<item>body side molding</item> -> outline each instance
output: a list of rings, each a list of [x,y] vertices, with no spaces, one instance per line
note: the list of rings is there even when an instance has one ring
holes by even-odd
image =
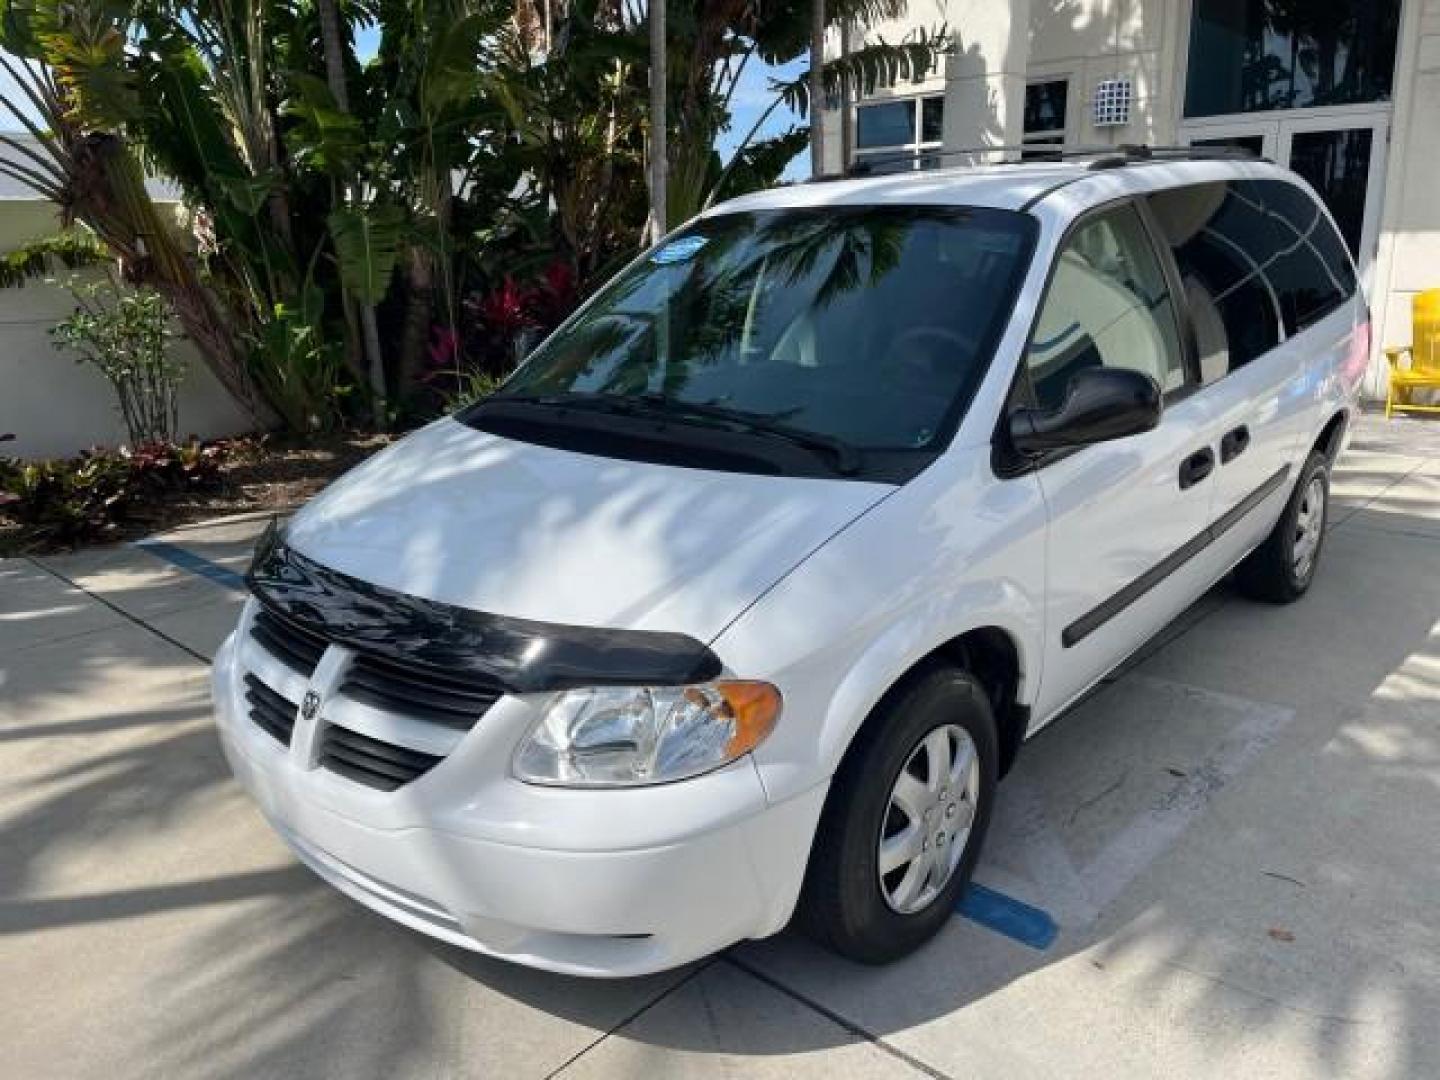
[[[1066,627],[1062,633],[1062,645],[1066,648],[1072,647],[1126,609],[1200,553],[1222,535],[1237,524],[1286,481],[1291,467],[1287,465],[1270,476],[1267,480],[1209,526],[1157,564]]]

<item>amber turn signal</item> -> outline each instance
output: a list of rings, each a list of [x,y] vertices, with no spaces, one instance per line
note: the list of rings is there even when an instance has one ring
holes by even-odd
[[[726,756],[732,759],[750,751],[769,735],[777,723],[782,707],[782,700],[779,690],[769,683],[757,681],[721,681],[714,684],[714,688],[724,700],[734,719],[734,733],[726,746]]]

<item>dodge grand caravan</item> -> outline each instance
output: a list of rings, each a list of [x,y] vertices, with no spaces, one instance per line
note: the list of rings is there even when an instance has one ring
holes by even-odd
[[[1369,350],[1368,314],[1349,254],[1328,214],[1298,177],[1261,161],[1154,158],[957,169],[802,185],[741,198],[708,211],[641,256],[549,338],[495,395],[415,433],[345,477],[261,543],[247,581],[253,594],[213,666],[217,722],[232,769],[297,855],[342,891],[407,926],[485,953],[556,971],[616,977],[667,968],[798,921],[832,949],[879,963],[919,946],[945,922],[976,863],[1000,782],[1023,743],[1225,574],[1262,601],[1294,601],[1310,587],[1325,538],[1329,470],[1342,445]]]

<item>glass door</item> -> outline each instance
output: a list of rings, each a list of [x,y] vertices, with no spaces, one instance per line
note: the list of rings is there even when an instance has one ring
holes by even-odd
[[[1297,172],[1316,190],[1334,217],[1367,287],[1376,252],[1389,122],[1389,111],[1357,111],[1349,108],[1316,115],[1283,114],[1264,118],[1209,119],[1183,124],[1181,140],[1191,146],[1235,146],[1249,150]]]
[[[1377,248],[1380,203],[1383,193],[1389,115],[1338,125],[1333,118],[1288,119],[1281,122],[1278,160],[1304,178],[1317,191],[1329,209],[1367,284]]]
[[[1227,122],[1207,122],[1186,124],[1183,130],[1182,141],[1189,145],[1199,147],[1232,147],[1247,150],[1260,157],[1276,160],[1279,153],[1279,126],[1277,121],[1240,119]]]

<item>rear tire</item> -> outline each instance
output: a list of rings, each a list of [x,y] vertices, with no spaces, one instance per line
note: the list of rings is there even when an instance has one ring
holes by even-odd
[[[1272,532],[1236,569],[1235,580],[1241,592],[1252,599],[1278,604],[1290,603],[1304,595],[1313,580],[1323,546],[1329,506],[1329,458],[1316,451],[1305,462],[1289,502]]]
[[[835,775],[812,853],[799,909],[799,923],[814,939],[849,958],[869,964],[886,963],[913,951],[939,931],[951,914],[978,858],[991,815],[998,776],[998,739],[989,697],[976,678],[956,668],[936,665],[919,673],[886,697],[867,721]],[[889,868],[882,874],[882,857]]]

